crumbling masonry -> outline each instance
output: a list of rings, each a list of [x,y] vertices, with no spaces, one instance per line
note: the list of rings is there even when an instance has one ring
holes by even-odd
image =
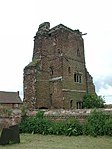
[[[87,93],[91,93],[95,94],[95,87],[91,76],[87,70],[86,68],[85,61],[84,46],[84,42],[82,37],[82,33],[78,30],[73,30],[61,24],[55,27],[50,29],[50,24],[49,22],[45,22],[40,25],[37,32],[35,37],[34,38],[34,46],[32,62],[27,65],[24,69],[24,101],[29,107],[34,109],[37,108],[39,109],[44,108],[46,109],[59,108],[69,109],[82,108],[82,106],[83,96]]]

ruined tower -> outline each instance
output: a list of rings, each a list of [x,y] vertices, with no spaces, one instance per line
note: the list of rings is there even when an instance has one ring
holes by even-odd
[[[24,69],[24,102],[26,102],[27,103],[29,107],[34,108],[62,108],[67,109],[78,108],[82,108],[83,96],[88,93],[92,93],[95,94],[95,87],[91,76],[87,70],[86,68],[85,61],[84,46],[84,42],[82,37],[82,33],[78,30],[73,30],[61,24],[50,29],[50,24],[49,22],[45,22],[38,26],[39,27],[35,37],[34,38],[34,48],[33,53],[32,62],[27,65]]]

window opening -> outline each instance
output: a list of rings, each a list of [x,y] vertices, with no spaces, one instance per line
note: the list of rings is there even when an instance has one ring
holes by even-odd
[[[78,73],[75,73],[74,76],[74,81],[78,83],[81,83],[82,81],[82,74]]]
[[[73,100],[70,100],[70,108],[74,107],[73,106]]]
[[[50,75],[53,75],[53,67],[52,66],[48,67],[50,68]]]
[[[77,102],[77,109],[83,109],[83,103],[84,102],[81,101]]]
[[[68,67],[68,73],[71,73],[71,69],[72,68]]]
[[[77,50],[77,56],[80,57],[81,56],[79,48]]]

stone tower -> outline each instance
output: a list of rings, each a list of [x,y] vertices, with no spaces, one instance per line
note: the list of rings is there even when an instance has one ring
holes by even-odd
[[[24,102],[26,102],[30,108],[62,108],[67,109],[78,108],[82,108],[83,96],[88,93],[89,93],[95,94],[95,87],[91,76],[87,70],[86,68],[85,61],[84,46],[84,42],[82,37],[82,33],[78,30],[73,30],[61,24],[50,29],[50,24],[49,22],[45,22],[38,26],[39,27],[35,37],[34,38],[34,48],[33,53],[32,62],[27,65],[24,69]]]

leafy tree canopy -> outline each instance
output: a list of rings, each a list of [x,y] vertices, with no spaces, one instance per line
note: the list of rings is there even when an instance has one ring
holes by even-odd
[[[86,108],[103,108],[104,106],[105,100],[104,102],[104,97],[96,95],[91,94],[87,94],[84,96],[83,103],[83,107]]]

